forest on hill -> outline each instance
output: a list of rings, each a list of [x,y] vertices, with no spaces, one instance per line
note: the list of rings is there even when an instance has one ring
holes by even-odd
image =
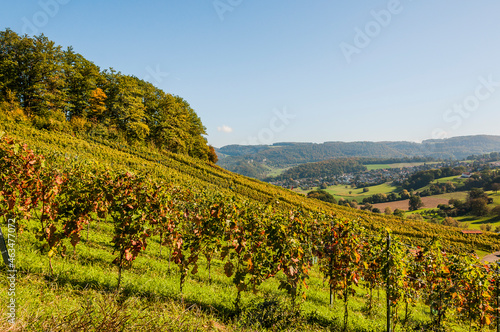
[[[75,52],[71,46],[65,50],[43,35],[33,37],[21,36],[11,30],[0,31],[0,116],[27,123],[38,129],[97,137],[132,145],[154,146],[159,149],[187,155],[205,160],[217,160],[213,148],[209,147],[205,138],[206,130],[197,114],[183,98],[165,92],[150,83],[133,76],[126,75],[111,69],[102,70],[92,62]]]
[[[477,135],[479,136],[471,136],[455,137],[447,139],[426,140],[421,143],[407,142],[326,142],[321,144],[311,143],[278,143],[271,146],[245,146],[231,145],[222,147],[216,150],[220,158],[218,165],[229,170],[245,175],[263,179],[268,176],[262,166],[281,169],[296,166],[302,164],[322,161],[330,159],[356,157],[360,158],[391,159],[410,160],[416,158],[425,161],[432,159],[454,160],[466,158],[471,155],[477,155],[500,151],[500,136]]]

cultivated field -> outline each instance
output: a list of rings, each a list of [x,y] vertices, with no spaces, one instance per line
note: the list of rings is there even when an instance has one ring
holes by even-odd
[[[464,192],[457,192],[453,193],[448,193],[440,195],[430,196],[426,197],[422,197],[422,201],[424,204],[424,208],[436,208],[440,204],[448,204],[448,201],[453,198],[463,200],[466,198],[467,194]],[[400,200],[402,201],[389,202],[385,203],[373,204],[374,208],[378,208],[382,211],[384,211],[386,207],[390,207],[393,211],[396,209],[409,210],[409,200]]]
[[[328,187],[325,191],[331,194],[338,200],[342,198],[350,200],[355,199],[359,204],[364,198],[380,193],[384,193],[399,192],[401,189],[395,186],[391,185],[391,181],[383,184],[374,186],[368,187],[369,191],[365,193],[363,192],[363,188],[351,188],[350,186],[342,185],[337,185]],[[304,191],[299,188],[293,190],[306,195],[308,191]],[[313,189],[319,189],[318,187]]]
[[[437,162],[416,162],[412,163],[404,163],[384,164],[376,164],[366,165],[367,169],[370,170],[385,169],[396,168],[415,167],[413,166],[431,165],[439,163]]]

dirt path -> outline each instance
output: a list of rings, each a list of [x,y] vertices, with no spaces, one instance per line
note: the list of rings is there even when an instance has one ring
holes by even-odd
[[[482,259],[485,262],[495,262],[499,260],[500,260],[500,251],[493,253],[486,256]]]

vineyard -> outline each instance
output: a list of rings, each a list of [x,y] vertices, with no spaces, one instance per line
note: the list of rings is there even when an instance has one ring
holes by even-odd
[[[196,304],[191,291],[193,282],[203,292],[216,284],[232,284],[233,290],[223,295],[225,302],[210,305],[217,313],[201,313],[226,322],[241,319],[251,321],[254,329],[297,329],[353,331],[414,330],[456,331],[497,329],[500,319],[499,267],[481,263],[474,250],[494,251],[500,249],[498,234],[488,233],[471,237],[444,226],[381,216],[304,198],[297,194],[225,171],[207,162],[196,161],[188,156],[155,152],[155,149],[136,148],[90,137],[77,137],[40,131],[4,122],[1,127],[9,134],[2,134],[0,145],[0,216],[6,233],[35,250],[46,265],[35,264],[37,273],[42,274],[48,283],[57,283],[67,264],[84,264],[78,258],[91,255],[93,246],[108,260],[98,264],[113,266],[106,274],[105,292],[121,298],[118,303],[123,303],[131,291],[129,274],[139,275],[155,265],[160,272],[168,265],[169,277],[156,272],[154,279],[176,279],[175,289],[170,292],[177,301]],[[267,319],[253,317],[249,308],[253,303],[270,305],[278,302],[267,299],[268,294],[279,294],[289,314]],[[73,324],[84,320],[82,312],[54,325],[49,330],[79,330]],[[17,256],[12,258],[19,273],[29,278],[33,264]],[[373,325],[355,326],[361,314],[368,323],[374,317]],[[363,310],[355,310],[352,303],[361,301]],[[336,319],[322,313],[326,310],[333,311]],[[107,330],[122,331],[119,325]],[[83,288],[104,286],[84,284]],[[162,330],[149,324],[151,330]],[[39,331],[49,327],[40,325]]]

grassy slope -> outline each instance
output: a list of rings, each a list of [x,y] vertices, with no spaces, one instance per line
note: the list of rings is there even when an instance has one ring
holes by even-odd
[[[350,186],[342,185],[338,185],[330,186],[325,190],[331,194],[337,199],[342,198],[351,200],[354,199],[360,202],[365,198],[373,195],[379,193],[383,193],[398,192],[400,188],[393,185],[389,182],[384,184],[368,187],[369,192],[363,193],[363,188],[351,188]],[[306,195],[308,191],[304,191],[299,188],[293,190]],[[313,189],[319,189],[318,187]]]
[[[126,331],[145,330],[245,330],[245,324],[232,319],[235,291],[228,278],[223,275],[221,262],[214,262],[214,283],[207,283],[207,274],[203,269],[186,284],[184,301],[178,295],[178,272],[164,261],[167,253],[158,259],[159,245],[153,240],[144,255],[139,256],[132,269],[124,274],[123,285],[126,298],[113,296],[113,289],[116,284],[116,271],[110,263],[112,259],[109,246],[111,225],[92,225],[89,239],[77,247],[77,260],[70,256],[55,259],[55,275],[53,279],[46,279],[48,257],[40,254],[33,236],[28,232],[23,234],[17,247],[19,272],[17,281],[19,310],[20,315],[17,330],[46,330],[47,326],[62,324],[57,330],[64,331],[71,330],[72,323],[88,324],[90,330],[103,330],[101,323],[108,327],[120,321]],[[305,200],[301,195],[254,180],[233,174],[215,166],[199,162],[187,157],[169,154],[161,155],[151,150],[116,146],[112,147],[91,141],[46,133],[27,128],[2,124],[2,129],[45,154],[61,154],[63,150],[68,157],[94,161],[117,169],[149,172],[153,176],[192,187],[238,194],[258,201],[279,200],[289,208],[334,211],[348,218],[361,218],[367,227],[388,226],[403,237],[411,237],[411,241],[416,244],[430,236],[438,236],[449,232],[449,228],[375,215],[351,209],[338,207],[315,200]],[[309,281],[308,297],[302,308],[308,317],[307,329],[323,329],[329,321],[342,319],[341,302],[332,309],[327,306],[328,294],[316,272],[316,276]],[[383,324],[383,309],[372,319],[362,315],[364,291],[360,290],[352,302],[350,324],[360,330],[380,329]],[[260,287],[262,292],[272,295],[283,294],[275,290],[277,280],[270,280]],[[471,243],[466,237],[453,233],[451,243]],[[489,235],[482,237],[487,243],[495,243],[497,238]],[[6,288],[0,288],[0,297],[4,302],[6,298]],[[244,303],[253,299],[254,295],[245,293]],[[4,317],[6,306],[2,303],[0,314]],[[424,320],[423,316],[415,315],[416,322]],[[0,321],[0,330],[8,325],[4,321]],[[380,302],[376,308],[383,308]]]
[[[369,191],[365,193],[363,192],[363,188],[352,188],[348,187],[347,189],[345,185],[339,185],[327,188],[327,191],[333,195],[338,198],[342,198],[351,200],[354,198],[360,203],[364,198],[380,193],[385,193],[385,194],[393,192],[398,192],[399,188],[393,185],[392,186],[390,182],[374,186],[368,187]]]
[[[114,294],[118,271],[110,264],[113,258],[107,241],[112,235],[112,225],[103,223],[91,227],[88,241],[84,240],[77,248],[76,254],[54,260],[54,278],[47,278],[48,260],[47,255],[40,255],[36,240],[31,233],[24,233],[17,244],[18,256],[17,302],[20,307],[16,330],[39,331],[43,330],[60,331],[69,331],[78,323],[89,331],[132,331],[162,331],[166,330],[185,331],[205,330],[218,331],[250,331],[246,324],[235,319],[233,302],[236,296],[235,288],[224,274],[222,262],[215,260],[212,264],[212,283],[208,283],[208,275],[204,261],[197,275],[189,277],[185,285],[184,298],[179,295],[179,274],[175,265],[167,263],[168,252],[159,253],[158,239],[154,237],[147,249],[134,263],[133,268],[124,272],[122,282],[123,289],[121,295]],[[328,306],[328,286],[323,284],[316,270],[308,282],[307,299],[302,305],[302,315],[309,318],[300,321],[296,331],[311,330],[327,330],[327,321],[342,322],[343,302],[337,299],[333,309]],[[366,291],[359,287],[350,304],[350,327],[360,331],[383,330],[384,294],[374,304],[375,317],[368,318],[363,314]],[[264,295],[274,298],[284,297],[284,292],[277,290],[278,283],[276,279],[269,279],[259,289],[261,294],[244,293],[243,307]],[[421,323],[428,320],[426,308],[418,306],[412,321]],[[0,316],[5,317],[7,290],[3,286],[0,290],[1,305]],[[8,324],[0,318],[0,329],[7,328]],[[117,323],[121,325],[117,329],[103,328]]]
[[[256,180],[232,173],[212,164],[201,162],[190,157],[172,154],[159,154],[152,149],[140,148],[130,148],[107,142],[101,143],[93,141],[71,137],[65,134],[54,134],[23,127],[6,124],[0,124],[0,130],[6,131],[12,136],[16,137],[42,153],[66,156],[80,160],[92,160],[100,164],[124,171],[146,172],[150,176],[165,179],[173,183],[194,189],[211,191],[237,195],[261,202],[279,201],[281,206],[290,209],[331,211],[345,218],[361,219],[361,223],[370,229],[389,227],[394,233],[406,238],[411,238],[416,245],[432,236],[441,237],[442,232],[449,234],[449,229],[442,226],[401,220],[400,218],[383,216],[310,199],[305,200],[303,196],[297,193]],[[449,235],[448,241],[463,244],[472,242],[457,233]],[[497,238],[489,235],[484,237],[489,250],[491,245],[497,246]]]
[[[416,162],[412,163],[404,163],[384,164],[376,164],[366,165],[367,169],[370,170],[386,169],[395,168],[403,168],[407,167],[420,166],[425,164],[430,165],[438,163],[439,162]]]
[[[456,217],[454,218],[460,222],[468,224],[470,229],[475,229],[479,230],[482,224],[490,224],[493,230],[498,226],[500,226],[500,217],[492,215],[489,215],[482,217],[465,215],[467,216],[462,216]],[[448,200],[452,198],[458,199],[464,201],[467,197],[467,192],[456,192],[454,193],[448,193],[440,195],[432,196],[431,197],[439,198],[443,198]],[[493,208],[500,205],[500,193],[495,193],[491,191],[486,192],[489,196],[493,198],[493,204],[488,205],[489,209]],[[410,212],[405,213],[408,215],[410,214],[423,212],[429,210],[433,210],[433,208],[425,208]],[[376,204],[379,208],[386,207],[382,204],[391,204],[389,203],[385,203],[381,204]]]
[[[443,184],[444,183],[450,182],[452,183],[458,188],[463,185],[463,184],[466,179],[461,178],[458,176],[450,176],[452,177],[448,177],[437,179],[431,182],[432,183],[428,185],[418,189],[416,190],[420,192],[426,189],[429,189],[432,184],[439,183]]]

